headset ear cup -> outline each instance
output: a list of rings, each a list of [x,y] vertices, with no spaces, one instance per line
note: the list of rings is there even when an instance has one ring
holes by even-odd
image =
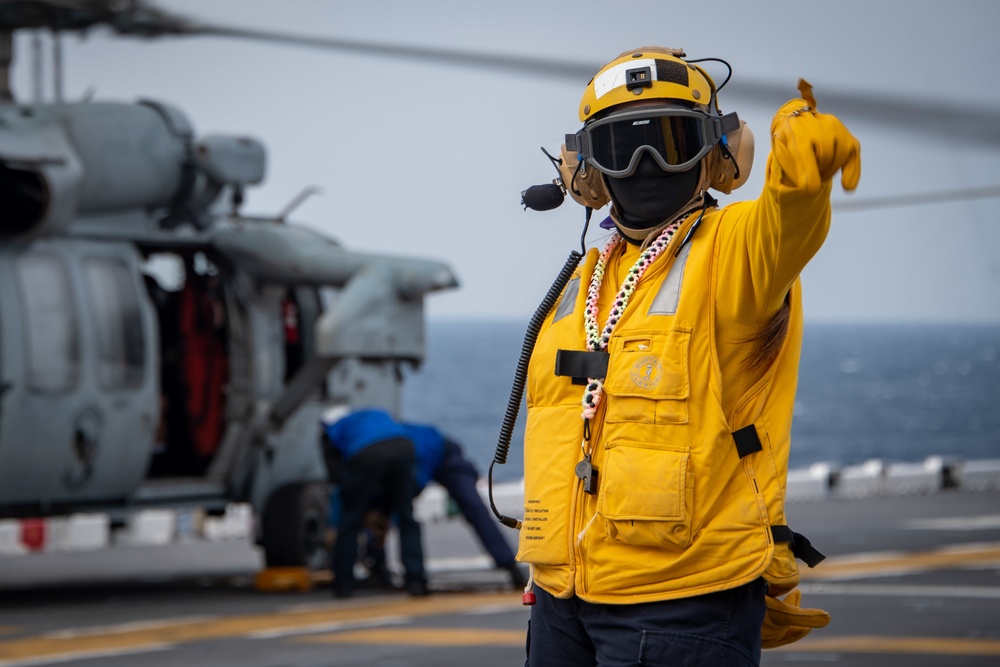
[[[565,189],[575,201],[582,205],[596,210],[606,205],[610,200],[600,173],[596,169],[590,168],[585,163],[581,166],[576,152],[568,152],[564,143],[560,148],[561,156],[560,173]]]
[[[753,163],[754,155],[754,139],[753,134],[749,127],[744,121],[740,121],[740,128],[726,134],[728,149],[732,159],[726,157],[720,147],[715,148],[712,153],[712,164],[711,187],[720,192],[728,194],[743,185],[749,178]]]
[[[740,129],[735,132],[735,136],[736,145],[729,148],[739,168],[739,177],[734,179],[732,189],[740,188],[748,180],[752,170],[754,158],[755,144],[754,136],[750,127],[743,121],[741,121]]]

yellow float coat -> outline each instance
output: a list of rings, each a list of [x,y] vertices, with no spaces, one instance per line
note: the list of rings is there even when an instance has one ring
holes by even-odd
[[[797,585],[798,571],[788,543],[774,544],[769,527],[786,524],[783,505],[802,327],[798,274],[823,243],[829,227],[829,181],[812,195],[772,182],[755,200],[707,210],[689,241],[681,246],[699,213],[689,216],[641,279],[608,343],[609,365],[602,398],[586,446],[581,415],[584,387],[554,373],[557,349],[586,350],[583,310],[598,251],[590,251],[542,327],[530,361],[524,450],[525,506],[517,559],[532,564],[535,583],[556,597],[576,596],[593,603],[635,603],[686,597],[735,587],[764,576],[778,595]],[[789,329],[776,361],[753,372],[744,363],[751,346],[746,339],[772,318],[787,297],[791,306]],[[624,271],[637,254],[622,243],[612,252],[601,291],[598,322],[602,328]],[[587,446],[598,474],[597,494],[586,494],[574,471]],[[731,433],[753,424],[764,449],[740,458]]]

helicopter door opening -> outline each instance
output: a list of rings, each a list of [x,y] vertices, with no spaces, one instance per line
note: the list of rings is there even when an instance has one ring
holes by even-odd
[[[0,236],[17,236],[29,230],[41,221],[49,204],[49,198],[47,188],[43,178],[39,173],[10,167],[0,162],[0,201],[4,202],[4,209],[3,221],[0,225]]]
[[[181,477],[202,477],[206,475],[225,435],[227,386],[229,381],[229,336],[222,277],[217,267],[201,252],[190,254],[157,253],[148,257],[146,267],[146,285],[157,312],[160,337],[160,413],[153,459],[148,474],[150,478]]]
[[[314,356],[314,326],[322,310],[322,306],[319,291],[312,287],[299,286],[287,289],[281,303],[281,311],[284,345],[284,383],[286,387],[306,362]],[[321,391],[326,388],[321,386]]]
[[[304,360],[304,345],[300,311],[298,301],[294,290],[289,288],[281,302],[282,314],[281,312],[284,344],[284,383],[287,385],[301,367]]]

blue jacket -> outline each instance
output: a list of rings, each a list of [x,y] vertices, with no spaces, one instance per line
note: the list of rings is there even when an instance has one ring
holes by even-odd
[[[413,442],[417,469],[417,486],[418,492],[424,488],[430,480],[441,461],[444,453],[444,439],[441,433],[433,427],[419,424],[403,424],[407,437]]]
[[[400,437],[408,439],[409,435],[402,425],[398,423],[385,410],[375,409],[366,409],[353,412],[332,424],[323,425],[327,437],[333,446],[341,452],[345,462],[368,446],[388,439]]]

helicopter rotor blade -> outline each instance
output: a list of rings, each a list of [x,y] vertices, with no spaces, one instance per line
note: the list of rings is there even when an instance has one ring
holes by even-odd
[[[189,22],[173,34],[217,36],[256,40],[390,58],[400,58],[430,63],[489,70],[578,83],[582,88],[600,68],[601,64],[520,55],[363,41],[343,38],[309,36]],[[816,90],[823,110],[889,127],[901,132],[921,132],[966,144],[976,144],[986,147],[1000,147],[1000,109],[953,105],[939,100],[904,98],[895,95],[832,88]],[[743,77],[729,82],[721,95],[728,107],[733,108],[733,102],[775,107],[798,95],[792,82],[781,83]]]
[[[581,87],[597,72],[601,64],[541,57],[379,42],[344,38],[312,36],[207,23],[171,12],[143,0],[10,0],[0,4],[0,29],[47,26],[54,30],[85,30],[97,25],[107,25],[120,34],[142,37],[179,36],[212,36],[236,38],[469,68],[476,68],[575,83]],[[890,93],[816,87],[821,110],[833,112],[853,121],[868,122],[899,133],[921,133],[926,136],[989,149],[1000,147],[1000,108],[959,105],[933,98],[903,97]],[[740,76],[727,83],[721,95],[722,101],[729,109],[749,104],[775,108],[798,94],[792,82],[783,83]]]
[[[958,189],[935,192],[913,193],[902,195],[891,195],[880,197],[869,197],[856,199],[850,198],[842,198],[831,203],[834,211],[843,213],[877,209],[891,209],[912,206],[919,206],[970,200],[994,198],[1000,197],[1000,185],[984,187]]]
[[[341,38],[317,37],[222,26],[202,25],[193,27],[183,34],[221,36],[248,39],[392,58],[402,58],[432,63],[492,70],[542,77],[586,82],[598,70],[592,64],[515,55],[464,50],[454,50],[420,46],[370,42]]]
[[[1000,108],[978,107],[968,104],[961,106],[934,99],[921,99],[891,94],[866,92],[834,88],[817,88],[818,111],[829,111],[847,119],[863,120],[903,133],[919,133],[988,148],[1000,147]],[[721,95],[725,100],[727,93],[741,102],[772,106],[782,103],[798,93],[789,94],[789,85],[744,78],[730,82]]]

